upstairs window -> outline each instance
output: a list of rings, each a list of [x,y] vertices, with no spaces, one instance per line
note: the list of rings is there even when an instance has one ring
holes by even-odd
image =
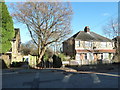
[[[113,47],[113,43],[111,42],[110,41],[108,45],[110,46],[108,47]]]
[[[85,41],[85,47],[91,47],[91,42]]]
[[[76,41],[76,47],[80,47],[80,41]]]
[[[79,42],[79,48],[80,46],[80,40]]]
[[[107,44],[105,43],[107,42],[101,42],[101,47],[105,48]]]

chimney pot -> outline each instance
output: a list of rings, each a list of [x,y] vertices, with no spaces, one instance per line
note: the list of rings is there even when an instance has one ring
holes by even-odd
[[[84,32],[90,32],[89,26],[87,26],[84,28]]]

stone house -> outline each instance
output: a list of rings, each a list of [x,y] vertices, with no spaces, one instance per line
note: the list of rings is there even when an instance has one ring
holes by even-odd
[[[12,43],[11,54],[12,52],[11,59],[12,61],[10,62],[18,61],[16,62],[22,61],[22,57],[23,58],[20,52],[21,39],[20,36],[20,29],[19,28],[15,28],[15,36],[11,42]]]
[[[85,60],[85,62],[92,61],[96,62],[98,60],[104,61],[105,60],[111,61],[114,54],[115,53],[114,44],[113,40],[110,39],[102,36],[96,33],[90,31],[89,27],[87,25],[84,29],[84,31],[80,31],[68,39],[63,42],[63,53],[66,55],[70,56],[74,59],[78,61],[84,62]]]

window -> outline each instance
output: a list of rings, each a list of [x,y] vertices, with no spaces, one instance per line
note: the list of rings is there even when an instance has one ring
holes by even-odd
[[[76,47],[80,47],[80,41],[76,41]]]
[[[80,60],[80,54],[78,52],[76,55],[76,60]]]
[[[109,54],[109,58],[111,61],[112,57],[112,54],[110,52]]]
[[[85,53],[85,59],[87,59],[87,53]]]
[[[103,53],[101,53],[101,59],[103,59]]]
[[[108,53],[104,53],[103,56],[105,60],[108,59],[109,55]]]
[[[85,41],[85,47],[91,47],[91,42]]]
[[[101,42],[101,47],[104,47],[102,48],[106,47],[106,42]]]
[[[110,42],[109,43],[109,47],[113,47],[112,43],[113,44],[114,43]]]
[[[80,40],[79,42],[79,48],[80,46]]]

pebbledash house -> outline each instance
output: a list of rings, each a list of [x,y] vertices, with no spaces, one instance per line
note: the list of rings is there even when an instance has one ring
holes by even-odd
[[[90,31],[89,27],[87,25],[84,29],[84,31],[80,31],[65,41],[63,43],[63,53],[66,55],[70,56],[77,61],[79,61],[83,64],[87,64],[91,62],[104,61],[112,62],[111,61],[115,52],[114,46],[114,42],[110,39],[102,36],[96,33]]]

